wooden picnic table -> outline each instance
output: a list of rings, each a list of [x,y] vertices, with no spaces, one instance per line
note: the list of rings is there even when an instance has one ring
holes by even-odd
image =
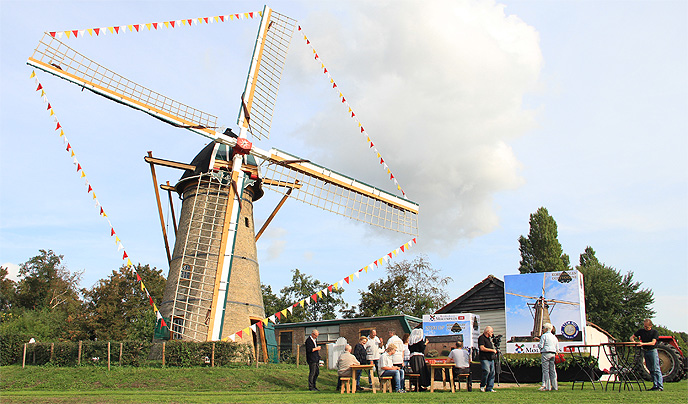
[[[431,375],[430,391],[434,392],[435,369],[442,369],[443,389],[445,388],[446,384],[445,370],[449,368],[449,374],[451,389],[452,392],[455,392],[454,380],[452,368],[456,365],[452,362],[448,363],[444,362],[433,361],[428,363],[430,369]]]
[[[367,364],[365,365],[352,365],[351,364],[350,369],[352,369],[352,383],[356,376],[356,371],[359,370],[364,370],[368,369],[371,373],[373,371],[374,365],[375,364]],[[376,393],[375,383],[375,379],[374,377],[370,379],[372,380],[371,386],[374,394]],[[356,386],[353,386],[352,391],[354,394],[356,391]]]

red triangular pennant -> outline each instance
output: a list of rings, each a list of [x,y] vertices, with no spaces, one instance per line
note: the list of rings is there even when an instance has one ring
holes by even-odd
[[[384,161],[381,157],[380,162],[381,165],[384,164]]]
[[[332,292],[333,288],[333,285],[329,285],[331,286],[328,286],[328,291],[331,292]]]
[[[43,88],[41,84],[39,83],[37,87],[36,91],[42,90]]]
[[[164,322],[164,318],[161,318],[161,326],[163,327],[167,327],[167,325],[165,321]]]
[[[54,37],[56,36],[56,32],[50,32],[50,34],[53,38]]]
[[[347,277],[346,276],[345,281],[348,285],[350,281],[349,279],[351,278]]]
[[[52,108],[50,103],[48,103],[47,110],[50,110]]]
[[[311,298],[316,302],[317,302],[317,296],[318,298],[317,294],[313,294],[312,296],[311,294]]]
[[[236,335],[240,338],[242,338],[242,330],[241,330],[237,332]]]
[[[405,247],[403,244],[400,248],[402,252],[405,252]]]
[[[392,257],[392,252],[388,253],[388,255],[391,259]]]
[[[76,38],[78,34],[78,30],[73,30],[72,33],[74,34],[75,38]]]
[[[69,142],[66,149],[68,152],[71,148],[71,146]]]
[[[92,190],[92,188],[89,184],[87,193],[90,193]]]
[[[310,43],[310,41],[308,39],[307,42],[308,46]]]
[[[128,256],[126,252],[127,251],[124,251],[123,256],[122,260],[123,258],[123,260],[127,258],[128,258]]]
[[[137,32],[139,31],[139,24],[135,24],[134,26]]]
[[[190,27],[192,24],[192,19],[188,19],[187,21]]]
[[[156,22],[152,23],[153,26],[156,31],[157,29],[158,23],[154,23]]]
[[[316,52],[315,56],[316,61],[319,57],[317,53]]]
[[[415,244],[416,242],[416,238],[414,238],[412,239]]]
[[[77,172],[81,170],[82,168],[79,163],[77,166]]]
[[[298,27],[298,31],[301,31],[301,27],[299,25]]]
[[[115,233],[114,228],[111,228],[111,236],[115,235]]]
[[[346,101],[344,97],[342,97],[342,103],[345,103]]]
[[[152,307],[154,305],[152,297],[150,295],[148,296],[149,298],[149,302]]]
[[[119,28],[120,28],[119,26],[115,26],[114,29],[117,34],[119,33]]]
[[[364,131],[364,129],[361,125],[361,130],[360,130],[362,134]],[[352,115],[353,117],[353,113],[352,111]]]
[[[371,140],[370,144],[370,148],[373,148],[374,146],[373,142]]]
[[[94,31],[98,37],[100,29],[101,28],[94,28]]]
[[[279,321],[280,319],[281,321],[281,314],[282,313],[279,312],[275,313],[275,315]]]
[[[394,177],[392,173],[390,173],[390,179],[394,179]]]
[[[208,21],[208,17],[206,17],[202,19],[204,20],[207,25]]]
[[[251,12],[249,14],[251,19],[252,17],[253,19],[253,14],[255,13]]]
[[[257,322],[259,323],[255,323],[259,326],[258,327],[262,329],[263,327],[263,322],[261,321]]]
[[[138,271],[136,274],[137,278],[137,281],[141,282],[140,281],[142,280],[139,274],[138,275]]]
[[[337,88],[336,82],[335,84],[333,81],[333,88]]]
[[[239,14],[235,14],[235,18],[238,19],[240,19],[240,15]]]
[[[175,21],[170,21],[171,26],[174,28],[175,24]]]
[[[296,303],[294,303],[292,307],[296,307],[300,304],[298,302]]]
[[[355,117],[355,115],[353,111],[352,112],[351,116],[352,118]]]

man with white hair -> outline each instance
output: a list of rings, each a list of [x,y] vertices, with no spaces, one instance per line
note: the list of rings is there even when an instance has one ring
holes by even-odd
[[[494,356],[497,352],[492,342],[493,328],[488,325],[484,330],[483,334],[480,335],[478,339],[479,353],[479,358],[481,363],[482,373],[480,388],[481,392],[494,392],[493,387],[494,386],[495,372]]]
[[[341,384],[341,377],[352,377],[353,373],[350,365],[358,365],[360,364],[356,357],[351,353],[352,349],[351,345],[347,344],[343,353],[339,357],[336,363],[337,370],[338,376],[338,381],[336,391],[340,390]]]
[[[558,390],[557,376],[555,364],[555,359],[558,348],[558,338],[552,333],[553,327],[551,323],[545,323],[543,326],[543,333],[538,344],[541,355],[542,377],[542,386],[538,389],[541,391]]]
[[[319,335],[319,331],[315,328],[305,342],[306,360],[309,366],[309,371],[308,382],[310,391],[319,391],[316,386],[316,382],[319,374],[319,367],[320,357],[319,352],[322,348],[317,345],[317,338]]]

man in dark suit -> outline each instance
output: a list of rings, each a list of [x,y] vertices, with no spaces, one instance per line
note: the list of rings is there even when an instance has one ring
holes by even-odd
[[[319,352],[322,348],[317,345],[317,338],[319,334],[319,330],[313,330],[310,336],[305,340],[306,356],[306,360],[309,366],[309,377],[308,375],[309,390],[314,391],[319,391],[316,386],[316,381],[319,374],[319,367],[320,357]]]

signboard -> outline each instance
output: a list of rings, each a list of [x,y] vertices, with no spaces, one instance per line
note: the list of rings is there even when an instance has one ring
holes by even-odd
[[[471,313],[451,313],[447,314],[441,314],[423,315],[423,328],[424,336],[430,343],[437,342],[444,342],[452,346],[457,340],[463,342],[465,348],[477,348],[477,340],[480,333],[479,328],[480,317]]]
[[[569,345],[580,345],[585,344],[585,306],[583,280],[583,275],[576,270],[569,271],[505,275],[504,279],[505,295],[506,327],[506,353],[539,353],[538,345],[539,337],[542,332],[542,324],[551,323],[554,327],[554,331],[559,341],[560,350]]]

